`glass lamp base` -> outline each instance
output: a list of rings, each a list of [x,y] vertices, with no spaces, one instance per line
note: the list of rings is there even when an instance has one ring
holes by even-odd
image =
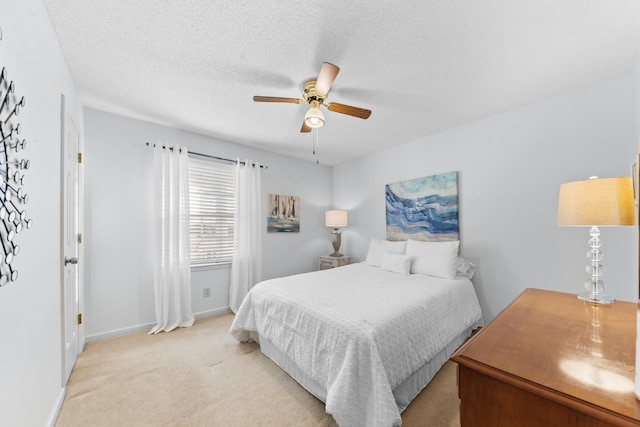
[[[605,271],[604,267],[600,263],[603,257],[603,253],[600,249],[602,243],[599,238],[600,232],[597,226],[592,226],[589,232],[591,237],[589,241],[590,250],[587,255],[591,262],[586,268],[586,272],[590,274],[591,278],[585,281],[584,285],[587,291],[577,295],[578,298],[587,302],[599,304],[612,304],[615,299],[604,294],[605,286],[600,277]]]
[[[608,296],[604,294],[598,294],[594,295],[593,293],[588,292],[586,293],[578,294],[577,297],[579,299],[587,302],[601,304],[611,304],[614,302],[614,298]]]

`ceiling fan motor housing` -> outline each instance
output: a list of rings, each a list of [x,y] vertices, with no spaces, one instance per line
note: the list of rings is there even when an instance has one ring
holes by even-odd
[[[316,79],[312,79],[306,81],[303,85],[303,98],[308,104],[312,104],[313,101],[317,101],[318,104],[322,104],[325,98],[317,95],[315,89],[316,83]]]

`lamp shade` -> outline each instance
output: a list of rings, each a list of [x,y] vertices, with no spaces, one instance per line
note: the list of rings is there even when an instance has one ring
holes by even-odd
[[[325,212],[325,226],[335,228],[346,227],[348,224],[348,212],[344,210],[329,210]]]
[[[562,184],[560,188],[558,206],[557,224],[563,226],[623,226],[636,224],[635,216],[633,186],[632,179],[628,177],[620,177],[618,178],[596,178]]]

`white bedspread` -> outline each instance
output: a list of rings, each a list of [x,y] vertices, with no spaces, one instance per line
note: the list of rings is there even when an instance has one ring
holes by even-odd
[[[271,342],[314,380],[326,388],[326,410],[340,426],[389,426],[401,424],[400,413],[393,395],[394,389],[441,350],[455,337],[474,324],[482,325],[482,315],[476,294],[470,279],[449,280],[420,275],[401,275],[360,263],[348,266],[264,281],[252,289],[237,312],[230,331],[240,341],[249,341],[249,331],[256,331]]]

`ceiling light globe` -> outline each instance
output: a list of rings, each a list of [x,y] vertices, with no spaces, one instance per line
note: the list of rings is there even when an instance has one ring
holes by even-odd
[[[324,118],[323,114],[319,109],[315,108],[310,108],[305,115],[305,124],[312,128],[318,128],[324,125]]]

